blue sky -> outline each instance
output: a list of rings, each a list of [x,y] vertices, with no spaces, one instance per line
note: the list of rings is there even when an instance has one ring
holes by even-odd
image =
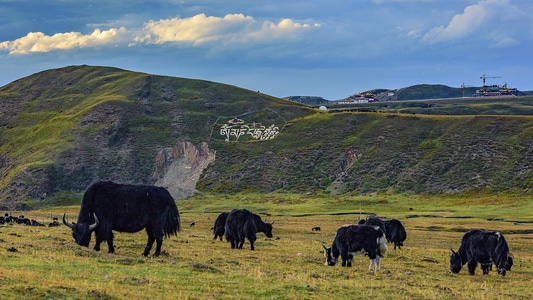
[[[481,86],[481,75],[500,77],[487,79],[487,84],[507,84],[520,90],[533,90],[533,0],[300,0],[223,0],[126,1],[102,0],[85,1],[71,0],[0,0],[0,86],[29,75],[48,69],[81,64],[117,67],[129,70],[169,76],[202,79],[230,84],[280,97],[295,95],[321,96],[330,100],[340,99],[356,93],[376,88],[395,89],[417,84],[443,84],[454,87],[464,85]]]

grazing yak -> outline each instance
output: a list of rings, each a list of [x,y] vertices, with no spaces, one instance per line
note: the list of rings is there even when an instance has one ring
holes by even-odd
[[[368,255],[370,260],[369,270],[376,271],[380,269],[380,259],[386,255],[388,251],[386,236],[380,227],[368,225],[345,225],[338,229],[331,247],[326,247],[323,243],[324,253],[326,260],[325,265],[333,266],[337,263],[339,255],[342,257],[342,266],[351,267],[352,265],[353,255]]]
[[[395,250],[397,246],[400,250],[403,245],[405,245],[403,243],[406,239],[407,235],[406,231],[403,225],[400,221],[395,219],[390,219],[392,220],[387,220],[383,221],[384,225],[385,225],[386,231],[385,233],[388,241],[394,243],[394,248]]]
[[[505,276],[507,271],[511,270],[513,260],[509,252],[508,245],[503,235],[497,231],[488,231],[476,229],[466,232],[464,235],[459,250],[456,252],[451,248],[452,254],[450,258],[450,271],[455,274],[459,273],[463,265],[467,264],[470,275],[474,275],[477,264],[478,262],[481,266],[483,274],[488,274],[491,269],[493,262],[496,267],[499,275]]]
[[[242,249],[246,238],[248,239],[251,245],[251,250],[254,250],[254,244],[256,240],[256,232],[263,232],[268,238],[272,237],[272,223],[264,223],[259,216],[245,209],[233,209],[228,215],[226,219],[224,235],[227,241],[231,243],[231,249]]]
[[[358,225],[365,225],[376,226],[380,227],[384,234],[385,233],[386,235],[386,227],[383,221],[379,218],[375,216],[372,216],[365,220],[360,220],[358,223]]]
[[[82,201],[77,223],[67,223],[66,218],[66,212],[63,216],[63,223],[72,229],[72,234],[77,244],[88,248],[93,230],[96,240],[94,250],[99,251],[101,241],[107,241],[109,254],[114,252],[112,230],[131,233],[146,229],[148,240],[143,255],[147,257],[154,243],[156,241],[156,249],[154,255],[159,257],[164,236],[176,235],[180,228],[180,218],[178,209],[174,200],[165,188],[153,186],[119,184],[109,181],[98,181],[89,186],[85,192]]]
[[[214,238],[212,239],[216,240],[218,238],[222,239],[224,235],[225,231],[225,225],[227,217],[229,214],[229,212],[222,212],[216,219],[214,223],[213,230]]]

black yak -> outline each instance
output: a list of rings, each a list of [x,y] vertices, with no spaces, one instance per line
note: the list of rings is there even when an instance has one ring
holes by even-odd
[[[395,250],[397,246],[400,250],[403,245],[405,245],[403,243],[406,239],[407,235],[406,231],[403,225],[400,221],[395,219],[390,219],[392,220],[386,220],[383,222],[386,228],[386,232],[385,233],[388,241],[394,243],[394,248]]]
[[[358,225],[365,225],[376,226],[380,227],[382,231],[386,234],[387,229],[383,221],[379,218],[375,216],[372,216],[365,220],[360,220],[358,223]]]
[[[119,184],[109,181],[98,181],[89,186],[85,192],[82,201],[77,223],[68,223],[65,218],[66,212],[63,216],[63,223],[72,229],[72,234],[77,244],[88,248],[93,230],[96,240],[94,250],[99,251],[101,241],[107,241],[109,254],[114,252],[112,230],[131,233],[146,229],[148,240],[143,255],[147,257],[154,243],[156,241],[156,248],[154,256],[160,255],[163,237],[177,234],[180,229],[180,218],[178,209],[174,200],[165,188],[153,186]]]
[[[225,232],[225,227],[226,219],[229,214],[229,212],[222,212],[216,219],[213,227],[214,239],[220,238],[221,241],[223,237]]]
[[[246,238],[248,239],[251,245],[251,250],[254,250],[254,244],[256,240],[256,232],[263,232],[268,238],[272,237],[272,223],[264,223],[259,216],[245,209],[233,209],[228,215],[226,219],[224,235],[227,241],[231,243],[231,249],[242,249]]]
[[[379,226],[361,225],[345,225],[338,229],[331,247],[326,247],[323,243],[324,253],[326,260],[325,265],[334,266],[337,262],[340,254],[342,261],[342,266],[351,267],[352,265],[353,255],[369,255],[370,263],[369,269],[375,271],[380,269],[380,258],[385,256],[388,251],[386,236]]]
[[[513,261],[510,255],[508,245],[503,235],[497,231],[488,231],[476,229],[466,232],[464,235],[459,250],[456,252],[451,248],[452,254],[450,258],[450,271],[455,274],[459,273],[463,265],[467,264],[470,275],[474,275],[477,264],[478,262],[481,266],[483,274],[488,274],[492,267],[493,262],[496,267],[499,275],[505,276],[507,271],[511,269]]]

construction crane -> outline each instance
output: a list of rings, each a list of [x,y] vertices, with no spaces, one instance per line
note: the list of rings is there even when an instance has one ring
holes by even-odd
[[[485,84],[487,78],[500,78],[500,76],[487,76],[484,74],[482,74],[484,75],[479,78],[483,80],[483,87],[487,86]]]
[[[463,98],[465,97],[465,88],[472,87],[471,85],[465,85],[465,84],[464,82],[461,86],[462,90]]]

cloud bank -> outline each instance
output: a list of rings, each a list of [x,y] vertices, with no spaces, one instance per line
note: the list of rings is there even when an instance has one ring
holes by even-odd
[[[0,50],[7,50],[11,54],[28,54],[38,52],[47,52],[57,50],[68,50],[72,49],[121,44],[125,43],[131,46],[142,43],[151,44],[177,43],[186,45],[197,46],[210,43],[229,44],[235,43],[285,41],[299,38],[305,30],[320,27],[320,24],[302,24],[289,19],[283,19],[279,22],[265,21],[260,23],[252,17],[241,14],[228,14],[223,17],[207,16],[202,13],[189,18],[175,18],[156,21],[151,20],[141,29],[111,28],[107,30],[96,29],[91,33],[85,35],[79,32],[58,33],[50,36],[40,32],[30,32],[25,36],[12,41],[5,41],[0,43]]]
[[[125,34],[127,30],[123,27],[119,28],[112,28],[108,30],[101,31],[100,29],[95,29],[90,35],[84,35],[79,32],[58,33],[51,36],[46,35],[41,32],[30,32],[25,36],[13,41],[7,41],[0,43],[0,50],[8,50],[10,54],[27,54],[39,52],[47,52],[55,50],[66,50],[99,46],[112,44],[118,42]]]

